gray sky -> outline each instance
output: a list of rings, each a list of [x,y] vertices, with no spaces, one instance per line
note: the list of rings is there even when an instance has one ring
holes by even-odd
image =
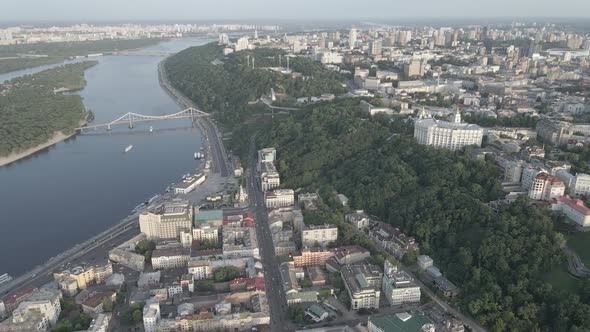
[[[438,17],[570,17],[590,17],[590,0],[425,0],[257,0],[77,0],[0,0],[0,23],[8,21],[53,21],[57,20],[80,21],[113,20],[159,20],[278,19],[335,19]]]

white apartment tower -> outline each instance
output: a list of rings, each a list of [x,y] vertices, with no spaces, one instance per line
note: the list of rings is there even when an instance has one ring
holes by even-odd
[[[349,38],[349,47],[350,49],[354,49],[357,41],[357,30],[354,28],[353,27],[350,31]]]

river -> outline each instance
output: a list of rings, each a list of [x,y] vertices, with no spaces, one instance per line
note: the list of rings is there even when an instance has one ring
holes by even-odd
[[[138,124],[131,130],[122,124],[109,133],[103,130],[91,131],[62,142],[29,157],[0,168],[0,274],[7,273],[16,276],[44,262],[49,258],[107,229],[129,214],[133,208],[156,193],[162,193],[168,185],[179,180],[181,176],[195,169],[200,161],[195,161],[192,154],[201,148],[201,135],[199,129],[191,127],[189,118]],[[86,71],[87,86],[80,92],[86,106],[95,113],[95,123],[108,122],[128,112],[155,115],[175,113],[180,109],[171,98],[163,91],[158,82],[157,67],[163,56],[154,56],[153,52],[176,52],[191,46],[201,45],[209,40],[201,38],[185,38],[172,40],[126,55],[113,55],[96,58],[100,63]],[[14,77],[14,74],[0,75],[0,81]],[[122,152],[130,144],[134,148],[128,153]],[[39,70],[26,70],[21,73],[31,73]]]

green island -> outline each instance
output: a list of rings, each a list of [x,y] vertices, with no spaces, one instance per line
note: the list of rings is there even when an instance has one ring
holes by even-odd
[[[40,43],[30,44],[5,45],[0,47],[0,74],[23,69],[52,64],[59,63],[70,57],[85,56],[90,54],[105,53],[135,49],[141,48],[157,44],[163,39],[133,39],[131,40],[103,40],[93,41],[71,42]]]
[[[276,92],[285,93],[284,102],[289,103],[295,97],[342,92],[340,75],[308,60],[298,58],[290,60],[295,73],[314,73],[309,79],[281,74],[263,67],[275,65],[277,51],[263,48],[224,56],[220,47],[211,44],[185,50],[170,58],[165,64],[173,85],[195,101],[200,108],[213,114],[225,131],[227,148],[244,158],[251,137],[255,137],[258,148],[273,146],[278,150],[278,167],[285,187],[317,191],[328,207],[312,216],[306,215],[306,220],[316,218],[339,225],[339,244],[354,243],[365,245],[341,220],[349,208],[338,206],[334,198],[335,191],[350,197],[350,206],[363,209],[415,237],[420,244],[420,253],[432,256],[448,277],[462,287],[464,294],[450,301],[492,331],[584,331],[590,324],[590,279],[574,280],[563,271],[565,259],[562,250],[567,238],[555,228],[555,221],[546,210],[530,204],[526,197],[494,210],[486,204],[501,197],[500,171],[492,162],[471,157],[471,148],[455,153],[419,145],[413,139],[411,123],[404,118],[379,116],[370,117],[359,109],[360,99],[344,98],[303,106],[301,110],[286,114],[275,113],[272,117],[269,109],[253,102],[273,88]],[[256,57],[256,68],[247,65],[247,54]],[[369,100],[377,105],[379,100]]]
[[[92,117],[92,113],[86,110],[81,97],[76,94],[63,93],[82,89],[86,84],[84,77],[84,71],[98,63],[95,61],[88,61],[61,66],[43,71],[33,75],[26,75],[0,84],[0,164],[2,164],[2,157],[13,156],[17,154],[28,154],[33,149],[48,142],[61,140],[73,134],[75,128]]]

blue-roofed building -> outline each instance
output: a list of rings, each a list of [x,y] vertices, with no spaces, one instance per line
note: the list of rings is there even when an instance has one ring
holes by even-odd
[[[223,222],[223,211],[219,209],[217,210],[201,210],[195,213],[195,226],[203,224],[208,224],[212,226],[221,226]]]

